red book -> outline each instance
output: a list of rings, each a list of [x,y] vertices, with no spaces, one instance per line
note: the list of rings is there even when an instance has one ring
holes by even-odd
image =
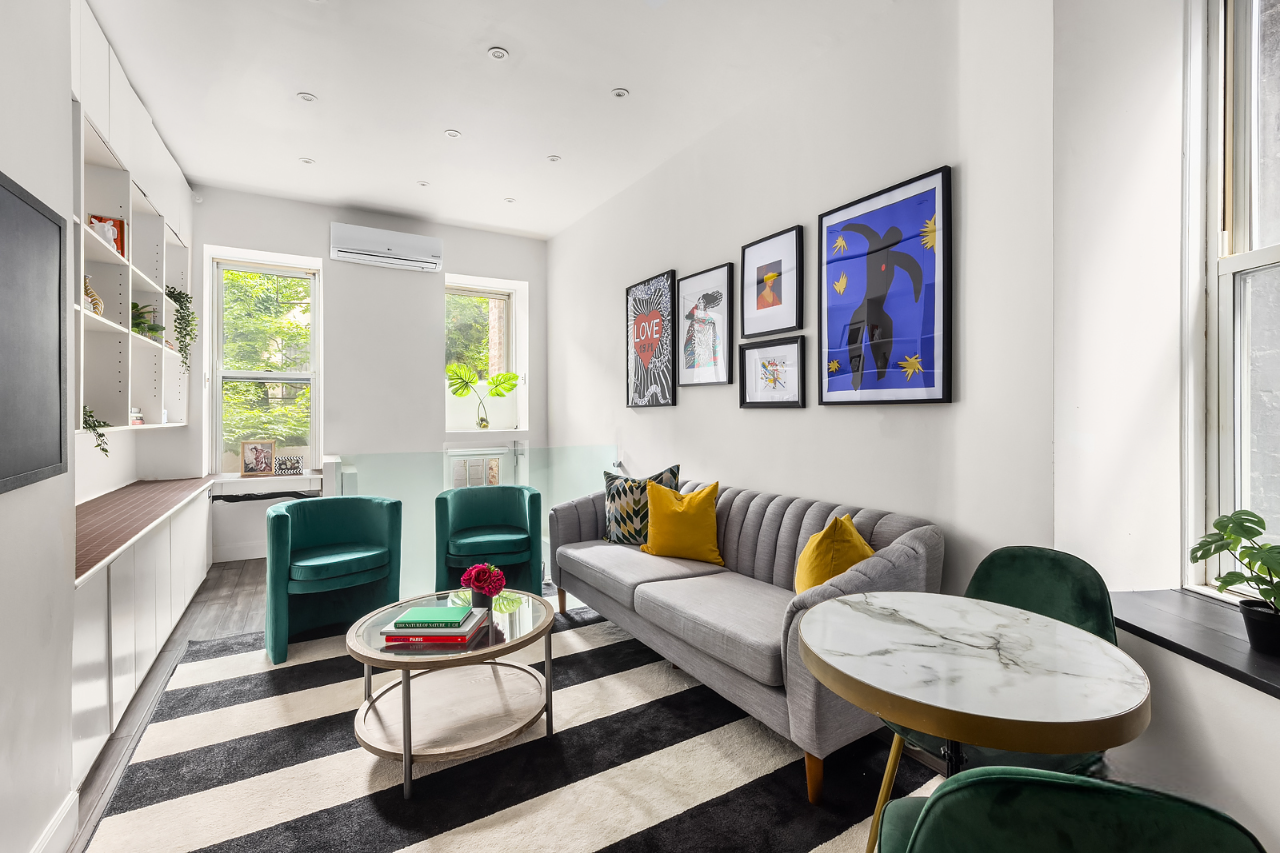
[[[487,616],[478,621],[469,635],[385,635],[384,640],[384,646],[399,645],[464,645],[471,641],[483,629],[487,627],[489,620]]]

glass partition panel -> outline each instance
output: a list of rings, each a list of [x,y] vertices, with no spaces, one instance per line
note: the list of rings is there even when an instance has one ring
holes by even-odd
[[[603,471],[616,471],[617,447],[612,445],[535,448],[496,444],[490,447],[456,448],[441,452],[343,455],[344,492],[398,499],[403,503],[401,581],[401,598],[435,591],[435,499],[441,492],[466,482],[468,487],[491,483],[496,478],[501,485],[529,485],[540,491],[542,507],[542,560],[549,560],[549,533],[547,517],[552,506],[603,490]]]

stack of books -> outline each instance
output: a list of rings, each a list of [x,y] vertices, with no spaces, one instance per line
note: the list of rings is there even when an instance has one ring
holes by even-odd
[[[380,631],[387,646],[450,646],[465,647],[488,624],[489,618],[488,610],[464,606],[460,607],[413,607]]]

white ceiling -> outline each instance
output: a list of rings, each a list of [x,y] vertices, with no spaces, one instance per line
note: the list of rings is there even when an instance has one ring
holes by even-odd
[[[318,202],[404,213],[437,221],[542,237],[555,234],[742,109],[764,86],[804,85],[815,56],[830,48],[833,29],[849,27],[855,10],[884,3],[831,0],[254,0],[90,0],[90,4],[158,129],[191,182]],[[492,61],[486,50],[496,44],[512,52],[506,61]],[[624,100],[609,95],[614,86],[632,91]],[[308,105],[295,96],[304,90],[320,100]],[[786,132],[786,120],[770,122],[771,132]],[[443,135],[450,127],[463,133],[457,140]]]

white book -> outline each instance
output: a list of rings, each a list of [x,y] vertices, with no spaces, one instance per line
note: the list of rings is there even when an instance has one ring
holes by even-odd
[[[384,636],[441,636],[445,637],[470,636],[472,632],[482,621],[488,619],[488,610],[473,607],[471,612],[458,628],[395,628],[394,621],[390,623],[379,632]]]

